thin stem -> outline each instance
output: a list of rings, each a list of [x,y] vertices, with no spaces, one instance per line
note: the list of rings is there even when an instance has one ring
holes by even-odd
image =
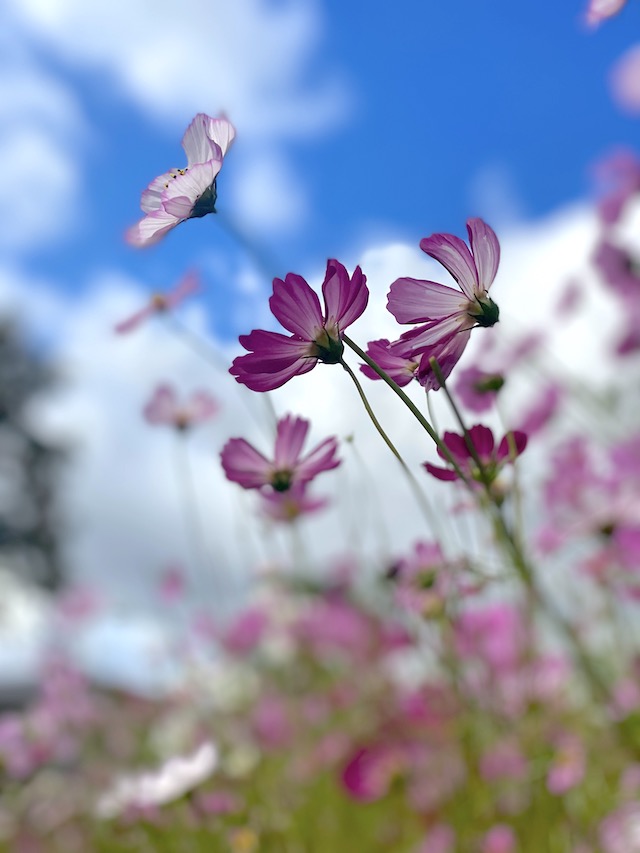
[[[182,495],[181,502],[183,506],[185,527],[186,532],[192,554],[195,572],[196,585],[200,587],[198,594],[202,601],[206,600],[208,592],[204,567],[210,559],[199,511],[195,485],[192,475],[187,446],[184,435],[180,432],[176,437],[175,452],[176,475]]]
[[[408,480],[421,509],[429,525],[436,535],[439,526],[433,511],[413,473],[378,421],[372,409],[361,385],[355,374],[345,361],[341,360],[341,364],[352,380],[356,388],[366,410],[376,429],[400,464]]]
[[[364,351],[347,336],[343,334],[342,339],[364,362],[372,368],[383,381],[398,395],[444,455],[446,459],[451,465],[458,476],[468,487],[472,488],[466,476],[462,471],[447,447],[427,420],[410,398],[394,380]]]

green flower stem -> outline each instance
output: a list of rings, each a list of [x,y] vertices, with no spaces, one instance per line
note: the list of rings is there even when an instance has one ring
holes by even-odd
[[[380,435],[400,464],[408,480],[421,509],[434,533],[438,530],[438,524],[431,507],[414,475],[393,443],[380,424],[373,411],[365,394],[361,384],[353,371],[345,361],[341,360],[340,364],[352,379],[369,417]]]
[[[342,339],[364,362],[374,370],[377,374],[401,399],[441,451],[458,476],[468,487],[472,488],[466,476],[462,471],[446,446],[428,421],[409,397],[395,381],[365,352],[347,336],[343,334]]]

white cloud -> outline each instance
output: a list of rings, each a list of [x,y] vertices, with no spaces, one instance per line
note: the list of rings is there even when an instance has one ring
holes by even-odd
[[[0,218],[4,225],[0,232],[0,249],[11,254],[23,252],[51,241],[66,233],[75,218],[74,211],[78,209],[81,180],[81,170],[78,163],[78,151],[86,137],[86,129],[77,103],[70,90],[45,73],[24,48],[12,27],[6,24],[0,40],[2,55],[0,67],[0,160],[5,166],[3,178],[4,190],[0,199]]]
[[[87,3],[80,0],[12,0],[13,14],[32,32],[70,61],[83,66],[89,65],[107,72],[136,103],[163,119],[176,118],[181,124],[196,112],[226,110],[245,132],[278,136],[314,132],[332,122],[345,110],[347,96],[344,82],[331,71],[312,84],[307,81],[307,64],[322,35],[323,23],[318,0],[285,0],[276,4],[267,0],[184,0],[178,8],[172,0],[139,0],[135,3],[119,0],[104,4]]]
[[[233,187],[230,203],[235,209],[242,212],[243,227],[250,233],[267,234],[301,228],[308,216],[308,205],[306,197],[296,177],[286,159],[274,151],[263,151],[251,157],[245,168],[238,170],[239,174]]]

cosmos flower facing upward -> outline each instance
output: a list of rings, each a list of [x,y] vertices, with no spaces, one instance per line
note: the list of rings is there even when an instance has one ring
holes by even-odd
[[[269,487],[276,492],[285,492],[295,486],[302,486],[316,477],[319,473],[333,469],[339,465],[340,461],[337,457],[337,439],[333,437],[326,439],[303,457],[302,451],[311,423],[303,418],[288,415],[278,421],[273,460],[268,459],[245,440],[241,438],[233,438],[226,444],[221,453],[222,466],[228,479],[239,484],[246,489],[259,489]]]
[[[217,195],[216,180],[225,156],[235,137],[235,130],[229,121],[224,118],[216,118],[200,113],[192,121],[182,138],[182,146],[187,156],[187,166],[181,169],[175,168],[155,178],[142,194],[140,206],[146,215],[126,232],[126,241],[138,247],[153,245],[180,223],[191,218],[199,218],[216,211],[215,206]]]
[[[499,321],[499,308],[487,294],[497,274],[500,257],[500,246],[495,233],[482,219],[474,218],[467,221],[470,249],[460,238],[450,234],[435,234],[419,242],[421,249],[444,266],[459,285],[459,290],[434,282],[401,277],[392,283],[388,297],[388,309],[400,324],[418,323],[423,324],[402,335],[400,340],[392,346],[392,351],[407,358],[420,356],[421,362],[417,375],[421,385],[436,387],[429,365],[429,358],[436,357],[445,378],[449,374],[460,357],[469,339],[471,329],[477,326],[490,327]]]
[[[344,349],[342,338],[345,329],[361,316],[368,302],[366,278],[357,266],[351,277],[339,261],[331,259],[327,262],[326,275],[322,286],[324,313],[317,295],[302,277],[293,273],[287,274],[284,280],[276,278],[273,282],[273,294],[269,302],[272,313],[285,329],[293,334],[289,337],[272,331],[256,330],[239,338],[241,344],[251,352],[235,359],[230,370],[238,382],[255,391],[269,391],[281,386],[293,377],[310,371],[319,361],[329,364],[340,363]]]

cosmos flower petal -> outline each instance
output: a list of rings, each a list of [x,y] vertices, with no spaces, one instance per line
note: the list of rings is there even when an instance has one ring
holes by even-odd
[[[309,341],[313,340],[323,326],[323,318],[320,303],[317,294],[313,291],[304,278],[296,274],[288,273],[284,281],[277,278],[273,280],[273,294],[269,301],[271,311],[284,328],[296,335]]]
[[[145,212],[150,213],[161,208],[162,204],[162,195],[179,170],[175,168],[155,178],[143,192],[141,198],[141,209]]]
[[[493,433],[489,428],[478,423],[469,429],[469,434],[472,443],[478,455],[482,459],[491,456],[494,450],[495,444]]]
[[[134,330],[139,325],[149,316],[155,313],[153,306],[149,304],[132,315],[125,320],[115,325],[114,331],[119,334],[123,334]]]
[[[186,130],[182,140],[182,146],[187,156],[188,167],[206,162],[213,159],[221,159],[222,153],[209,134],[211,118],[205,114],[199,113],[194,118]]]
[[[443,481],[453,481],[459,478],[454,469],[445,469],[427,462],[428,463],[423,463],[423,467],[433,476]]]
[[[322,286],[322,290],[325,303],[325,322],[328,327],[335,326],[343,330],[353,323],[365,310],[368,300],[368,291],[366,287],[366,278],[358,265],[355,269],[351,279],[346,269],[338,260],[330,259],[327,264],[325,279]]]
[[[512,439],[508,434],[504,436],[499,445],[496,456],[500,461],[517,457],[523,453],[526,448],[528,439],[527,435],[523,431],[515,430],[512,434]]]
[[[273,468],[272,463],[244,439],[240,438],[233,438],[228,441],[220,454],[222,466],[226,476],[230,481],[235,482],[247,489],[260,488],[269,484]]]
[[[168,424],[172,423],[175,410],[177,406],[177,398],[174,390],[169,384],[161,384],[157,388],[153,396],[144,408],[143,413],[144,418],[151,424]]]
[[[199,290],[200,284],[200,280],[198,274],[193,271],[186,274],[176,286],[173,290],[166,294],[164,298],[167,308],[172,308],[184,300],[188,296]]]
[[[292,469],[297,463],[311,423],[304,419],[289,415],[278,421],[274,458],[274,464],[276,468]]]
[[[163,209],[160,209],[148,215],[127,230],[125,234],[125,239],[130,245],[138,247],[144,247],[152,245],[156,243],[171,230],[179,224],[182,220]]]
[[[341,463],[340,459],[336,456],[338,445],[337,438],[327,438],[313,450],[308,454],[299,460],[297,464],[296,481],[302,482],[306,482],[314,478],[321,472],[330,470],[338,467]]]
[[[458,290],[435,282],[406,278],[399,278],[392,283],[388,296],[387,308],[399,323],[416,323],[445,318],[457,313],[464,312],[468,304],[468,300]]]
[[[488,291],[496,276],[500,259],[500,246],[495,232],[481,218],[472,218],[467,221],[467,226],[472,254],[476,265],[480,285]]]
[[[209,118],[209,123],[207,129],[208,136],[219,149],[223,157],[224,157],[234,141],[236,133],[234,126],[223,116],[218,118]]]
[[[475,292],[479,288],[478,273],[472,254],[464,241],[456,236],[449,234],[435,234],[427,238],[423,238],[420,242],[420,248],[444,266],[453,277],[469,300],[473,300]]]
[[[213,183],[223,163],[219,160],[211,160],[207,162],[196,164],[182,174],[178,173],[176,177],[170,181],[168,186],[164,191],[162,197],[163,204],[166,208],[169,200],[181,197],[190,198],[193,205],[197,200]]]

